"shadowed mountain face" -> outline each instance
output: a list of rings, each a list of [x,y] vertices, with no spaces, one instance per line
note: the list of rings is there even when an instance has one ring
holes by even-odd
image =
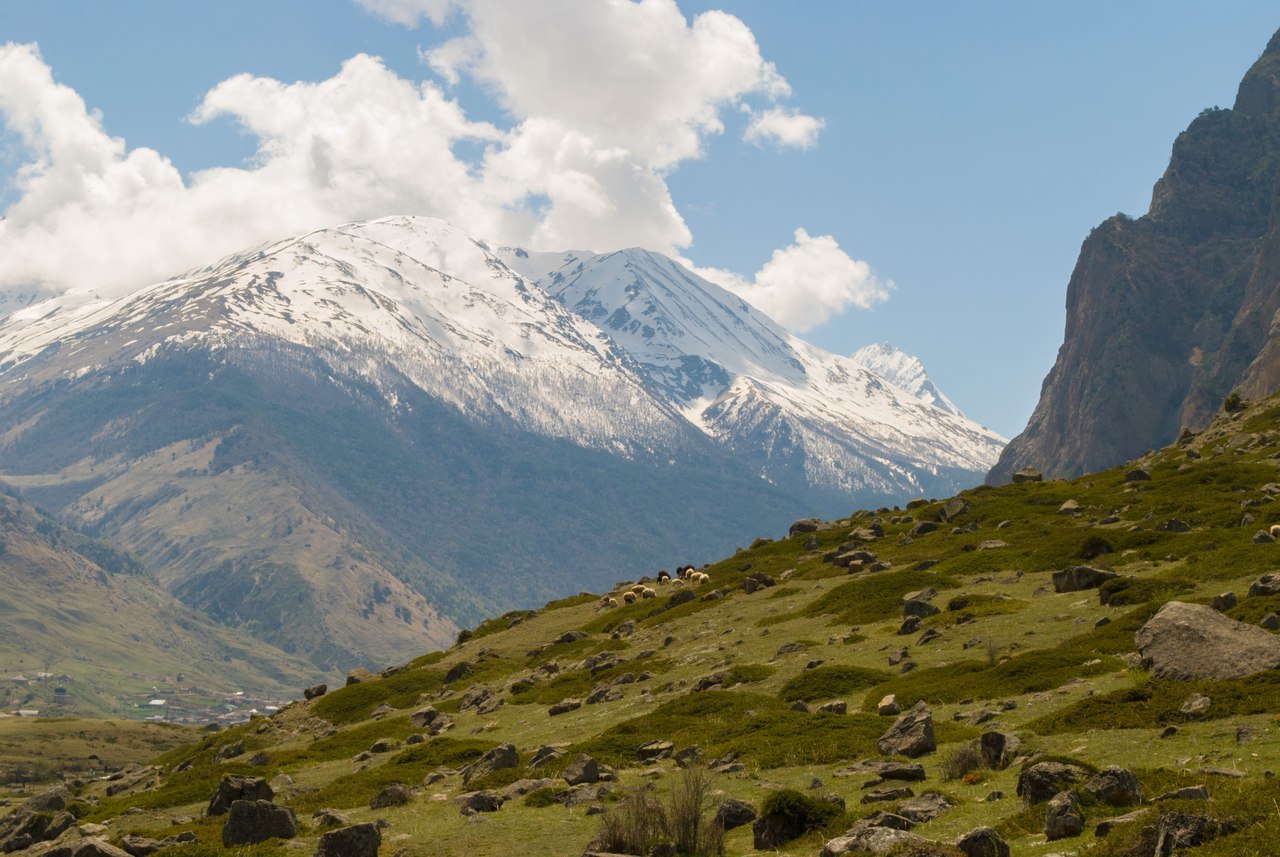
[[[495,251],[438,220],[398,217],[328,229],[263,247],[109,302],[74,293],[25,307],[0,322],[0,477],[59,517],[135,552],[166,591],[217,621],[305,659],[327,674],[448,644],[465,623],[627,577],[729,553],[761,533],[778,533],[797,517],[948,493],[977,481],[996,458],[1000,437],[851,361],[804,343],[740,300],[664,257],[637,249],[602,255]]]
[[[1137,220],[1118,214],[1097,227],[1085,241],[1068,287],[1065,339],[1026,429],[1008,445],[987,481],[1001,483],[1022,467],[1035,467],[1052,476],[1070,476],[1111,466],[1172,441],[1183,427],[1202,429],[1233,389],[1248,397],[1261,397],[1280,388],[1280,346],[1275,345],[1280,306],[1280,32],[1242,80],[1233,110],[1207,109],[1176,139],[1167,171],[1154,188],[1150,212]]]

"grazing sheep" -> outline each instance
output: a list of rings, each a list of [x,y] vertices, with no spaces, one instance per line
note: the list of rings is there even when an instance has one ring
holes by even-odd
[[[630,604],[634,603],[637,599],[637,594],[631,591],[626,591],[628,592],[623,593],[623,602],[626,604]]]
[[[707,583],[710,581],[709,575],[704,572],[696,571],[691,573],[692,583],[695,585],[699,585]]]
[[[637,595],[641,594],[644,590],[648,588],[642,583],[636,583],[631,587],[631,591]]]
[[[1280,539],[1280,524],[1273,524],[1269,529],[1269,534],[1274,538]]]
[[[665,569],[661,569],[658,574],[657,581],[660,584],[665,584],[671,582],[671,574]]]
[[[671,584],[673,588],[680,588],[685,585],[685,581],[679,578],[677,578],[673,580],[672,579]]]
[[[618,602],[616,598],[610,596],[606,598],[604,602],[604,606],[608,608],[615,608],[618,606]]]
[[[648,587],[644,587],[640,594],[640,598],[656,598],[657,594],[656,590],[652,588]]]

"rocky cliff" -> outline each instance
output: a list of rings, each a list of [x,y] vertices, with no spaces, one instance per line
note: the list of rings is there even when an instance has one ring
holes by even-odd
[[[1280,39],[1278,32],[1241,82],[1233,109],[1205,109],[1175,141],[1168,169],[1155,186],[1149,212],[1137,220],[1118,213],[1087,236],[1067,290],[1065,339],[1026,430],[1011,442],[987,478],[992,484],[1007,481],[1013,472],[1029,465],[1053,476],[1070,476],[1107,467],[1172,441],[1183,427],[1202,429],[1233,389],[1250,398],[1280,390],[1280,345],[1274,342],[1280,321]]]

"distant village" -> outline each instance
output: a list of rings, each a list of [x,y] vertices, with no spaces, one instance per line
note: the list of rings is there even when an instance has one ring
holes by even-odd
[[[279,710],[284,701],[250,694],[243,691],[213,691],[187,683],[184,674],[171,677],[145,691],[118,694],[106,702],[100,690],[89,691],[89,698],[78,699],[76,680],[69,675],[37,671],[29,673],[15,673],[0,678],[0,717],[70,717],[107,715],[118,719],[198,725],[214,723],[224,726],[240,724],[259,714],[269,715]]]

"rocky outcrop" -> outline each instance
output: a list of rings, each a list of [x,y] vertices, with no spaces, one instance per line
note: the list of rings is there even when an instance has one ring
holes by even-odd
[[[1280,34],[1276,35],[1242,82],[1234,108],[1205,110],[1175,141],[1167,171],[1155,185],[1149,212],[1136,220],[1120,213],[1104,222],[1085,239],[1067,290],[1065,338],[1026,429],[1012,440],[987,478],[991,484],[1007,483],[1020,468],[1035,467],[1054,479],[1110,467],[1173,442],[1183,427],[1203,428],[1233,388],[1252,399],[1280,390],[1280,342],[1271,333],[1280,303],[1280,84]]]
[[[227,775],[222,778],[211,799],[205,814],[211,816],[226,814],[234,802],[239,800],[258,801],[271,801],[274,796],[273,790],[265,778]]]
[[[320,838],[315,857],[376,857],[381,843],[381,836],[377,825],[373,823],[364,823],[324,833]]]
[[[878,751],[887,755],[896,754],[914,758],[936,750],[936,743],[930,709],[921,701],[909,711],[901,715],[877,742]]]
[[[1156,677],[1180,680],[1207,679],[1233,679],[1280,667],[1280,638],[1260,628],[1230,619],[1208,606],[1170,601],[1135,634],[1135,642],[1143,661]]]
[[[297,820],[293,810],[262,800],[237,800],[231,804],[222,833],[223,847],[257,844],[273,838],[291,838],[297,834]]]

